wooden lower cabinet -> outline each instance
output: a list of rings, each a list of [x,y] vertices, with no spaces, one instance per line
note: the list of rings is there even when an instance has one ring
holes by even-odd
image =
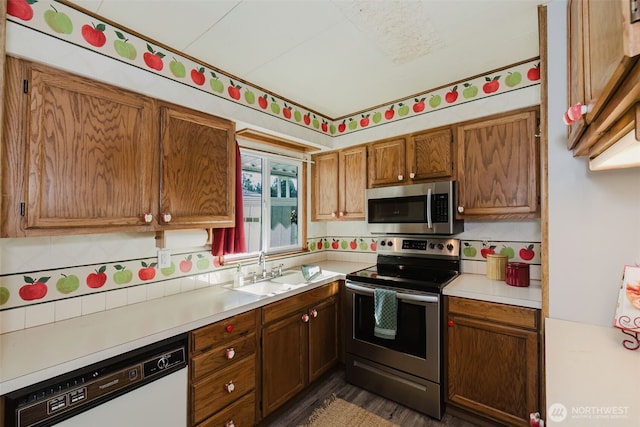
[[[446,319],[447,329],[445,334],[446,396],[447,410],[460,410],[464,413],[479,417],[494,425],[529,426],[529,413],[540,411],[540,340],[539,336],[540,310],[454,297],[446,297]]]
[[[253,310],[204,327],[192,332],[190,336],[190,356],[189,417],[191,426],[253,426],[256,422],[257,344],[257,330],[260,311]]]
[[[338,281],[262,307],[262,417],[267,416],[288,401],[338,362]]]

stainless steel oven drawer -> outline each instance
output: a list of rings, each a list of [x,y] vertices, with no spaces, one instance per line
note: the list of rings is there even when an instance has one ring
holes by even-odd
[[[368,390],[433,417],[439,420],[442,418],[442,393],[440,384],[429,381],[376,363],[347,353],[346,358],[346,380],[350,383]]]

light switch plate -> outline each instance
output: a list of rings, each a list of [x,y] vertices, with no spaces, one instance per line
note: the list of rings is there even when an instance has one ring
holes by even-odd
[[[169,268],[171,265],[171,253],[169,249],[158,249],[157,254],[157,258],[158,268]]]

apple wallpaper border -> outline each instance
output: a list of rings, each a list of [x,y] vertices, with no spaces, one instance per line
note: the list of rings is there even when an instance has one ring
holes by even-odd
[[[159,283],[173,279],[203,275],[217,271],[234,269],[234,266],[219,266],[209,250],[188,253],[172,254],[170,268],[158,268],[156,258],[146,258],[107,262],[106,263],[18,273],[0,277],[0,312],[9,309],[96,293],[134,287],[138,285]],[[464,239],[461,243],[461,260],[486,261],[486,255],[490,253],[499,253],[507,255],[509,261],[516,261],[540,265],[541,244],[537,242],[475,241]],[[308,239],[309,253],[328,252],[376,253],[376,240],[369,236],[321,237]],[[207,285],[223,284],[225,282],[211,283],[206,279]]]
[[[333,119],[300,106],[269,91],[228,75],[211,65],[196,62],[182,55],[177,51],[161,46],[130,33],[124,28],[101,22],[102,17],[78,10],[66,4],[55,1],[7,0],[7,21],[77,46],[223,99],[329,136],[337,136],[436,111],[449,107],[540,84],[540,57],[533,58],[476,76],[447,85],[348,116]]]

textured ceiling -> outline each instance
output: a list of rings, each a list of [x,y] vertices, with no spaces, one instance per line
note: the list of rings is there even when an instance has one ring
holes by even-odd
[[[387,0],[371,1],[331,0],[315,1],[308,0],[288,1],[259,0],[241,1],[211,0],[76,0],[70,2],[232,75],[334,119],[538,56],[537,6],[545,0],[439,0],[407,1]]]

